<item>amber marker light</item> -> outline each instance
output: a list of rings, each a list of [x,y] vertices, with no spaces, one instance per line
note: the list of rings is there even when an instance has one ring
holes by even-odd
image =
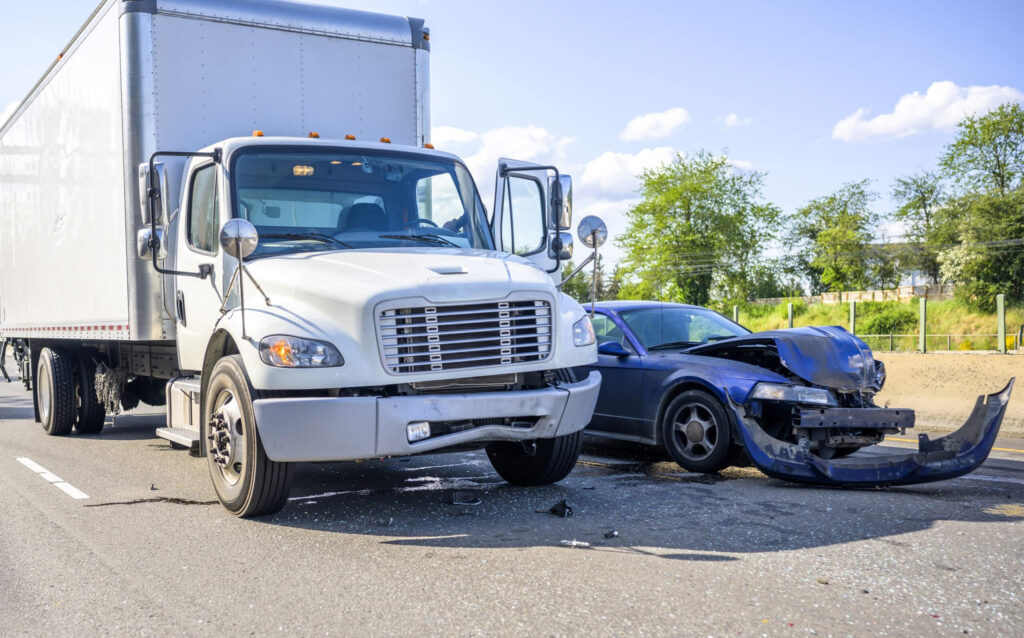
[[[355,141],[356,139],[356,137],[355,136],[351,134],[347,134],[344,139],[350,141]]]
[[[314,166],[302,165],[294,165],[293,168],[293,176],[300,177],[304,177],[313,176],[315,171]]]
[[[310,132],[308,135],[309,138],[314,139],[319,139],[321,135],[317,132]]]
[[[380,143],[389,144],[391,143],[391,139],[387,137],[381,137],[380,139]]]
[[[264,137],[264,132],[261,130],[254,130],[252,134],[253,137]]]
[[[279,339],[272,344],[270,349],[278,361],[290,365],[294,365],[294,354],[290,344],[287,339]]]
[[[424,148],[432,150],[435,150],[435,146],[433,144],[429,143],[425,143],[424,146]]]

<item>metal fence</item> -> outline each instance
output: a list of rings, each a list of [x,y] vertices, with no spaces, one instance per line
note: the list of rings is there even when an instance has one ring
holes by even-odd
[[[982,350],[991,351],[998,350],[999,334],[926,334],[926,341],[927,351],[963,351]],[[920,334],[874,334],[868,335],[858,334],[857,337],[863,340],[875,351],[902,352],[914,352],[920,350]],[[1006,334],[1006,351],[1022,351],[1022,346],[1020,334]]]

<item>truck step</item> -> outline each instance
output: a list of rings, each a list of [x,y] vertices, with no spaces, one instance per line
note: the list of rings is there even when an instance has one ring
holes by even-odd
[[[156,435],[178,445],[188,448],[193,455],[196,455],[199,451],[200,432],[198,428],[172,427],[165,427],[156,429]]]

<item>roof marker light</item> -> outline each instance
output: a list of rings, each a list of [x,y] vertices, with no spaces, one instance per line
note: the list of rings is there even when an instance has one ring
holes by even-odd
[[[356,137],[355,136],[351,134],[347,134],[344,139],[347,140],[352,141],[356,140]]]
[[[252,134],[253,137],[264,137],[264,134],[262,130],[254,130]]]
[[[314,139],[319,139],[321,135],[317,132],[310,132],[308,135],[309,138]]]
[[[424,148],[434,150],[435,148],[435,146],[433,144],[429,143],[425,143],[424,146]]]
[[[391,143],[391,139],[387,137],[381,137],[380,139],[380,143],[390,144]]]

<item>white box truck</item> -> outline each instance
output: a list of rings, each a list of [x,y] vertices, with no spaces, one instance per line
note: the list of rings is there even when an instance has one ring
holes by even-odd
[[[206,458],[217,495],[227,509],[240,517],[274,513],[286,503],[294,463],[398,456],[484,447],[498,473],[513,484],[534,485],[560,481],[573,468],[600,389],[599,375],[576,380],[568,369],[597,361],[593,332],[584,309],[558,290],[559,267],[571,252],[571,180],[553,168],[501,160],[494,207],[489,215],[463,162],[429,145],[429,32],[421,20],[276,0],[104,0],[7,122],[0,125],[0,336],[13,348],[26,388],[33,391],[37,419],[49,435],[99,434],[108,414],[143,403],[166,406],[167,424],[157,434]]]

